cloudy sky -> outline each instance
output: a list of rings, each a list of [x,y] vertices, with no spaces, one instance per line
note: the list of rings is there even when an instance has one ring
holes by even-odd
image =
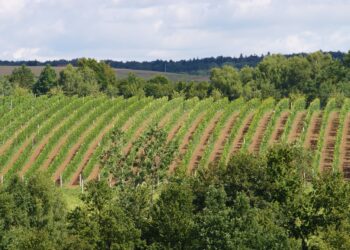
[[[153,0],[0,0],[0,59],[20,60],[25,59],[36,59],[41,60],[65,58],[92,57],[99,59],[131,60],[178,59],[198,58],[221,55],[232,56],[255,54],[305,52],[320,50],[346,51],[350,50],[350,0]]]

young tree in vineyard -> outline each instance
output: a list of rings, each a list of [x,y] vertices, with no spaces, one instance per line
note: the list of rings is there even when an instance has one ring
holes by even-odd
[[[136,186],[145,182],[149,182],[153,185],[158,185],[166,176],[166,172],[176,153],[177,149],[177,142],[167,142],[167,133],[158,127],[152,127],[133,143],[130,151],[126,153],[123,152],[124,143],[123,133],[117,129],[112,132],[109,144],[101,157],[101,164],[116,178],[118,183],[122,185],[127,184],[134,186]]]

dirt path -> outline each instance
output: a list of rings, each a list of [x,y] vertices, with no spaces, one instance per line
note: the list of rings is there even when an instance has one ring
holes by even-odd
[[[232,144],[232,146],[229,154],[229,158],[235,153],[240,150],[244,142],[244,137],[245,135],[248,131],[252,121],[254,117],[254,113],[252,113],[248,115],[243,122]]]
[[[269,145],[271,145],[278,142],[280,139],[284,131],[285,127],[286,124],[289,116],[289,112],[288,111],[284,111],[286,112],[283,112],[277,121],[276,125],[269,141]]]
[[[189,142],[190,142],[194,134],[200,123],[204,117],[206,112],[203,112],[202,114],[198,116],[192,124],[192,125],[185,135],[179,147],[179,154],[177,158],[173,161],[169,167],[169,172],[173,172],[183,156],[187,150]]]
[[[205,129],[202,135],[199,143],[192,155],[192,157],[189,163],[188,170],[189,173],[192,173],[194,169],[198,168],[199,163],[202,158],[204,151],[214,130],[222,115],[222,111],[215,114],[215,115],[211,120],[207,127]]]
[[[25,148],[29,146],[34,136],[32,134],[32,136],[26,139],[20,146],[17,152],[11,157],[10,161],[1,172],[1,176],[2,176],[6,175],[9,170],[10,169],[11,169],[18,159],[22,153],[25,149]]]
[[[339,168],[343,173],[344,178],[348,180],[350,179],[350,113],[348,113],[345,119],[344,124],[343,132],[342,136],[342,140],[340,148],[340,157],[339,155],[340,160],[339,164]]]
[[[293,142],[297,140],[300,136],[303,130],[305,117],[306,117],[306,111],[302,111],[298,113],[297,114],[293,122],[291,130],[288,136],[288,142]]]
[[[306,136],[305,142],[304,143],[304,147],[308,149],[315,150],[317,149],[317,145],[319,137],[320,129],[321,129],[322,117],[322,113],[320,112],[315,112],[312,116],[309,126]]]
[[[339,113],[337,112],[332,112],[329,117],[326,128],[325,133],[325,137],[321,139],[325,140],[324,141],[324,143],[321,155],[320,163],[320,167],[321,171],[332,171],[333,160],[334,156],[334,152],[336,140],[337,132],[339,125]]]
[[[251,145],[250,144],[248,149],[250,153],[259,153],[261,143],[265,132],[267,128],[268,124],[271,119],[273,113],[271,112],[267,112],[262,118],[259,123],[259,125],[253,137],[253,139]]]
[[[209,163],[217,163],[220,159],[222,153],[224,149],[226,142],[229,137],[231,131],[236,121],[239,114],[238,112],[235,112],[230,118],[227,122],[218,139],[215,143],[213,150],[209,158]]]

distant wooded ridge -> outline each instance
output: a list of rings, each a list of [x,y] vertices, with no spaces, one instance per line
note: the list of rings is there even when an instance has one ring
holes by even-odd
[[[204,75],[209,73],[209,70],[214,67],[220,67],[224,65],[230,65],[239,69],[245,66],[255,67],[265,56],[270,55],[270,52],[266,55],[254,55],[234,57],[226,57],[222,56],[202,58],[200,59],[196,58],[192,59],[175,61],[171,60],[160,60],[137,62],[139,61],[125,61],[103,60],[113,68],[154,71],[165,72],[181,73],[200,74]],[[0,66],[18,66],[22,65],[31,66],[44,66],[49,64],[52,66],[65,66],[69,64],[76,66],[79,59],[75,59],[69,60],[62,59],[58,60],[54,60],[41,62],[36,60],[26,60],[16,61],[0,60]],[[346,53],[338,51],[336,52],[322,52],[331,54],[334,59],[342,60],[345,54]],[[308,53],[297,53],[293,54],[287,54],[286,57],[290,57],[299,55],[304,56],[308,55]]]

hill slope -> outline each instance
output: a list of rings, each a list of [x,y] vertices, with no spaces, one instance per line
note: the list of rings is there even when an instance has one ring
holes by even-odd
[[[330,169],[342,171],[348,177],[350,149],[347,144],[349,125],[349,100],[345,101],[343,107],[337,108],[334,98],[330,100],[324,110],[319,111],[319,99],[312,102],[309,107],[305,107],[305,99],[299,98],[292,103],[287,99],[283,99],[277,103],[272,99],[260,101],[256,99],[246,102],[240,99],[230,102],[224,99],[215,102],[211,99],[199,101],[198,99],[185,100],[178,98],[169,101],[165,98],[159,99],[145,98],[115,99],[88,97],[84,98],[57,96],[50,98],[44,96],[39,98],[27,97],[9,97],[0,99],[0,174],[5,180],[15,173],[25,176],[31,175],[36,171],[43,170],[49,172],[55,182],[63,179],[64,184],[77,185],[80,175],[87,180],[97,178],[99,171],[99,156],[111,130],[116,126],[125,132],[126,140],[124,148],[125,152],[129,151],[133,142],[146,131],[149,126],[156,125],[163,127],[168,134],[168,140],[175,140],[179,142],[178,157],[169,165],[169,169],[182,168],[190,173],[207,166],[211,163],[227,162],[231,156],[239,151],[259,152],[264,151],[273,143],[294,141],[313,151],[313,166],[317,172]]]

